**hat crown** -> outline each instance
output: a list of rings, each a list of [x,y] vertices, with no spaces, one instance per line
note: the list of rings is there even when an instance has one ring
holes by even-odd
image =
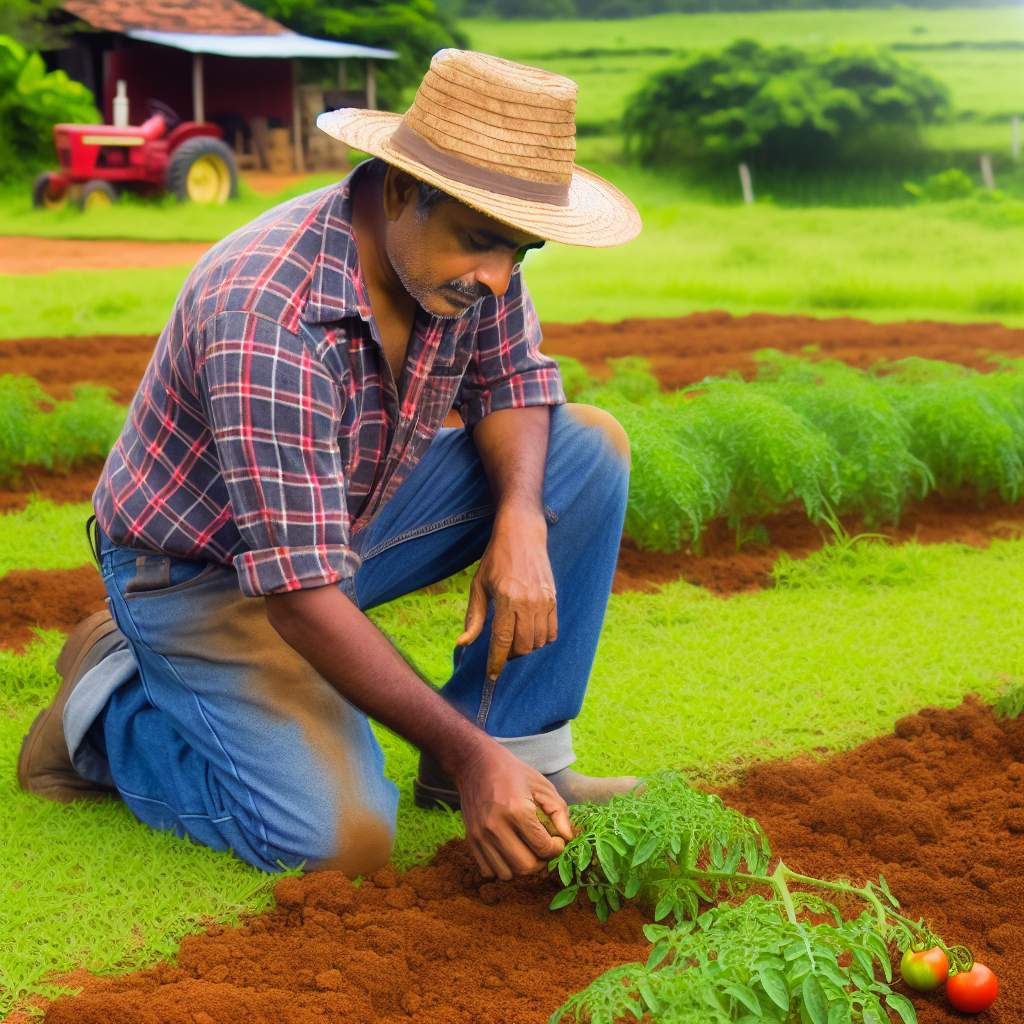
[[[575,131],[576,83],[564,76],[478,52],[444,48],[436,53],[409,109],[403,117],[403,126],[446,155],[485,170],[529,182],[552,186],[567,186],[573,175],[575,156]]]

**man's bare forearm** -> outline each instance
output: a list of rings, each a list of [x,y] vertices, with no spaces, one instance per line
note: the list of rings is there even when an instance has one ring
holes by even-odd
[[[485,417],[473,426],[472,437],[489,481],[499,516],[510,511],[543,514],[542,491],[550,427],[550,410],[547,405],[518,409],[499,410]]]
[[[411,669],[388,639],[336,586],[326,586],[267,597],[267,617],[284,641],[311,664],[347,701],[437,759],[442,768],[452,777],[486,745],[494,742],[449,704]]]

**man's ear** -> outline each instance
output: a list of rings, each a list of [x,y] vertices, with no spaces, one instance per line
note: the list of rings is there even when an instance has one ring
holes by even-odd
[[[389,165],[385,174],[382,193],[383,207],[386,218],[390,221],[397,221],[409,203],[416,201],[417,193],[417,186],[416,179],[403,170]]]

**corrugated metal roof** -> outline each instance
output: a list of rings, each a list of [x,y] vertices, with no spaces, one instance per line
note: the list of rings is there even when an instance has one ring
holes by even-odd
[[[394,51],[309,37],[286,31],[276,34],[233,35],[159,31],[144,29],[127,29],[123,33],[134,39],[169,46],[194,53],[213,54],[232,57],[269,57],[273,58],[300,57],[393,59],[398,55]]]

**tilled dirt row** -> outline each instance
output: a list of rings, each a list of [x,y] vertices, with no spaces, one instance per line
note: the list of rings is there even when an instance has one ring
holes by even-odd
[[[753,353],[768,346],[797,355],[812,345],[823,355],[861,366],[912,355],[955,361],[983,369],[990,367],[989,353],[1024,356],[1024,331],[993,323],[962,324],[922,321],[877,324],[852,318],[827,319],[759,314],[737,317],[717,310],[678,318],[624,320],[618,323],[545,324],[544,349],[555,354],[573,356],[599,376],[608,373],[607,359],[641,355],[651,360],[653,371],[665,387],[676,388],[731,369],[750,374],[754,367]],[[75,338],[42,338],[0,342],[0,373],[22,373],[37,377],[54,397],[65,398],[74,383],[88,381],[111,386],[120,402],[130,400],[152,352],[155,337],[146,335]]]
[[[399,876],[387,868],[357,888],[334,871],[278,882],[278,908],[235,929],[217,927],[183,941],[177,961],[113,980],[75,976],[84,993],[52,1004],[44,1018],[51,1024],[251,1024],[257,1022],[375,1021],[379,1024],[542,1024],[566,996],[609,967],[645,957],[640,913],[631,907],[601,926],[585,906],[553,913],[545,909],[555,889],[547,878],[506,883],[482,882],[463,843],[445,847],[431,864]],[[997,722],[989,709],[970,699],[955,710],[931,709],[899,721],[894,733],[831,759],[768,763],[751,769],[744,783],[723,793],[727,802],[762,821],[777,853],[795,870],[821,877],[849,877],[858,882],[883,873],[910,916],[924,916],[951,942],[964,942],[1001,977],[1002,993],[993,1010],[974,1018],[980,1024],[1017,1024],[1024,1019],[1024,961],[1018,948],[1024,922],[1024,721]],[[938,995],[914,997],[922,1024],[951,1024],[963,1020]]]

